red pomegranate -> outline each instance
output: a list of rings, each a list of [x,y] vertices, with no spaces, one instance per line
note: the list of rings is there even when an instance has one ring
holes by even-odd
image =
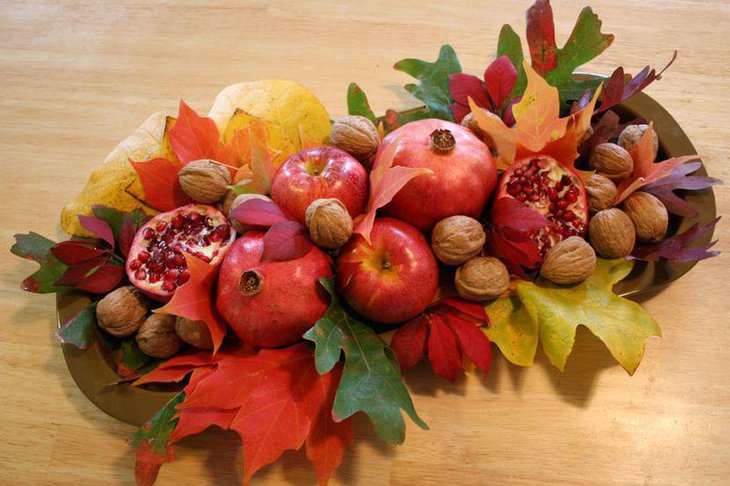
[[[384,214],[404,221],[424,231],[428,231],[439,221],[449,216],[462,215],[478,218],[496,184],[497,176],[494,160],[487,146],[466,128],[450,122],[434,119],[427,119],[409,123],[390,133],[382,142],[376,155],[375,164],[379,164],[379,159],[390,144],[397,142],[398,146],[392,166],[418,167],[431,169],[432,174],[423,174],[409,181],[384,209]]]
[[[438,266],[429,245],[422,234],[414,227],[401,221],[389,218],[382,218],[375,221],[370,235],[371,244],[359,235],[352,238],[341,250],[337,259],[337,290],[353,309],[365,317],[374,321],[391,324],[405,321],[415,317],[426,309],[431,302],[437,290],[439,277]]]
[[[217,309],[239,337],[245,342],[256,347],[278,347],[295,343],[325,313],[329,304],[327,293],[317,282],[321,276],[332,276],[331,259],[323,252],[315,247],[305,256],[295,260],[261,262],[264,232],[252,231],[243,235],[233,244],[220,269],[217,293]]]
[[[588,208],[585,189],[581,179],[574,171],[550,157],[544,156],[527,157],[511,164],[501,177],[497,194],[497,198],[508,197],[518,199],[545,216],[553,224],[534,233],[531,237],[537,242],[543,256],[556,243],[570,236],[585,236],[588,219]]]
[[[141,227],[134,237],[126,262],[126,270],[130,282],[152,297],[162,301],[169,300],[177,288],[190,278],[183,253],[187,253],[207,263],[216,264],[220,262],[235,238],[235,233],[226,217],[218,210],[208,205],[190,204],[156,216]]]
[[[364,211],[368,195],[368,175],[363,166],[347,152],[334,147],[317,147],[294,154],[277,170],[271,185],[271,197],[279,206],[304,224],[306,210],[313,200],[323,198],[337,198],[343,203],[353,218]]]

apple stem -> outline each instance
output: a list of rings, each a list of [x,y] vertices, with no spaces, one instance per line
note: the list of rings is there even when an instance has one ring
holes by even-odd
[[[456,141],[452,133],[447,129],[436,129],[430,134],[431,142],[431,146],[436,152],[446,153],[452,150],[456,146]]]
[[[243,295],[250,296],[257,294],[261,290],[263,278],[259,273],[254,270],[248,270],[242,274],[239,283],[239,289]]]

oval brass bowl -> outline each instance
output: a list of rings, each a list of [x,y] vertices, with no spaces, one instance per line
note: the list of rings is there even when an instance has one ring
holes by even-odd
[[[142,425],[176,393],[159,389],[133,387],[128,384],[115,384],[118,380],[113,361],[107,350],[95,338],[88,349],[83,351],[67,345],[63,346],[64,355],[70,372],[80,389],[92,402],[109,415],[133,425]],[[623,104],[616,110],[623,120],[641,118],[652,119],[661,144],[660,150],[665,158],[696,154],[694,147],[679,125],[663,107],[647,95],[639,93]],[[638,262],[629,276],[615,286],[615,290],[622,295],[636,297],[656,291],[682,276],[694,266],[695,262],[678,263],[662,260],[658,262]],[[687,193],[684,197],[698,209],[698,216],[691,218],[672,218],[670,230],[674,233],[684,231],[696,223],[703,225],[715,219],[716,211],[714,195],[711,189]],[[59,328],[90,303],[88,296],[77,293],[68,293],[57,296],[57,317]],[[696,174],[707,175],[704,166],[698,170]],[[701,242],[710,242],[712,234],[706,236]]]

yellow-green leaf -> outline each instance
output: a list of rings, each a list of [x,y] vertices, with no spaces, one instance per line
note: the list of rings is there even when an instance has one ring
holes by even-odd
[[[613,285],[628,275],[632,268],[633,262],[622,260],[606,260],[598,259],[595,273],[585,281],[573,286],[559,286],[541,280],[537,283],[523,282],[517,285],[517,294],[539,329],[539,338],[543,350],[553,365],[563,370],[574,343],[577,325],[583,325],[603,341],[613,356],[630,375],[634,373],[642,358],[648,336],[661,336],[659,325],[636,303],[616,295],[612,291]]]
[[[538,327],[518,297],[514,296],[498,299],[485,307],[490,322],[489,327],[483,329],[488,338],[497,345],[504,356],[511,362],[520,366],[529,366],[533,363],[538,341]]]

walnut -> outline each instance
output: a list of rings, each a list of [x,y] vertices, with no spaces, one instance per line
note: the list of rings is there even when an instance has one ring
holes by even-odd
[[[199,349],[213,349],[213,343],[211,334],[205,322],[198,320],[193,320],[181,317],[177,317],[175,324],[175,332],[183,341]]]
[[[633,192],[624,202],[623,208],[626,214],[630,217],[634,224],[636,231],[637,239],[642,242],[652,243],[661,241],[665,238],[668,227],[668,213],[666,208],[660,200],[651,194],[644,192]]]
[[[613,207],[618,192],[616,185],[608,178],[599,174],[591,174],[585,181],[585,187],[587,195],[588,206],[591,211],[596,212]]]
[[[485,243],[486,235],[480,222],[470,217],[458,215],[446,218],[437,223],[431,234],[431,246],[437,258],[443,263],[449,265],[461,265],[480,253]]]
[[[599,212],[590,219],[589,226],[589,232],[590,240],[592,245],[598,253],[607,258],[621,258],[630,254],[635,244],[636,234],[633,222],[624,212],[617,208],[611,208]]]
[[[479,302],[497,298],[508,289],[510,280],[508,271],[504,264],[496,258],[490,257],[477,257],[469,261],[457,269],[455,279],[456,290],[463,299]]]
[[[651,129],[652,133],[652,146],[653,152],[652,161],[655,160],[658,152],[659,142],[656,132],[646,124],[639,124],[635,125],[628,125],[623,129],[618,138],[618,144],[629,152],[639,141],[647,130]]]
[[[178,336],[175,331],[175,316],[167,314],[153,314],[147,318],[139,329],[136,337],[136,341],[141,351],[149,356],[157,358],[167,358],[178,352],[184,343]]]
[[[229,170],[225,167],[209,159],[201,159],[189,163],[182,168],[178,175],[181,186],[184,192],[196,202],[209,204],[218,202],[225,196],[231,183],[231,176]]]
[[[594,272],[596,267],[596,255],[594,250],[582,237],[572,236],[558,243],[549,250],[543,262],[540,273],[544,278],[558,284],[565,285],[574,284],[584,280]]]
[[[612,180],[620,180],[629,177],[633,172],[633,160],[629,152],[619,145],[611,143],[603,143],[596,146],[591,153],[589,161],[590,166],[602,175]]]
[[[335,198],[317,199],[310,204],[306,211],[305,218],[306,224],[310,231],[310,237],[315,244],[322,247],[332,249],[338,248],[345,244],[351,237],[353,229],[353,221],[346,208],[342,202]]]
[[[250,228],[238,221],[230,217],[231,212],[237,207],[247,201],[254,199],[258,199],[270,202],[274,202],[270,198],[264,195],[258,194],[240,194],[234,199],[230,205],[228,212],[225,213],[229,218],[234,229],[239,233],[243,233],[249,230]]]
[[[139,289],[133,286],[124,286],[116,289],[108,294],[97,304],[96,311],[97,322],[100,328],[112,335],[118,337],[128,336],[136,332],[142,324],[149,309],[150,302]]]
[[[360,160],[366,160],[375,153],[380,143],[380,139],[377,128],[369,119],[361,116],[353,116],[349,115],[335,120],[330,133],[330,142],[334,145],[344,150]]]

